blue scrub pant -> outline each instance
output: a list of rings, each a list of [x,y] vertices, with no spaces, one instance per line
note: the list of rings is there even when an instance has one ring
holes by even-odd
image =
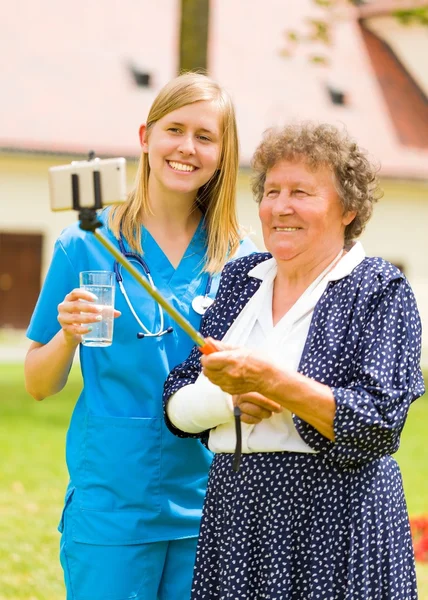
[[[197,538],[193,538],[136,545],[116,546],[93,545],[73,541],[70,529],[68,505],[64,515],[63,532],[61,540],[60,559],[63,567],[68,600],[190,600],[191,586],[196,550]]]

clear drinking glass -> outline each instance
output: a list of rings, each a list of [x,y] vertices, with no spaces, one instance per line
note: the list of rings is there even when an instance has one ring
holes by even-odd
[[[114,307],[115,285],[114,281],[115,273],[108,271],[85,271],[79,273],[80,285],[81,288],[94,294],[97,298],[94,303],[102,309],[100,313],[103,319],[90,324],[92,331],[82,335],[82,344],[86,346],[99,347],[111,346],[113,337]]]

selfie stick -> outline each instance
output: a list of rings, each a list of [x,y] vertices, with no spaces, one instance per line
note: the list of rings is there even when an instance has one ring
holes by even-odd
[[[97,200],[94,208],[81,208],[79,213],[80,227],[82,230],[92,232],[99,241],[114,257],[143,287],[146,291],[171,317],[189,336],[199,347],[200,351],[204,354],[209,354],[217,350],[211,342],[207,342],[203,337],[160,293],[155,287],[151,287],[150,283],[146,280],[132,264],[122,254],[98,229],[103,225],[98,219],[96,213],[96,209],[101,207],[97,205]],[[72,174],[73,184],[73,203],[75,192],[78,199],[78,182],[76,174]],[[94,180],[95,198],[100,191],[99,183],[95,183],[99,178],[99,172],[94,171]]]
[[[142,286],[146,291],[171,317],[187,334],[197,345],[202,353],[207,355],[217,351],[215,345],[207,340],[161,295],[159,291],[146,280],[133,265],[99,230],[103,225],[98,219],[96,210],[102,208],[101,183],[100,171],[93,170],[94,196],[94,207],[80,207],[79,178],[77,174],[71,174],[72,186],[73,209],[79,211],[80,229],[92,232],[99,241],[114,257]],[[239,406],[234,406],[234,412],[236,439],[236,445],[232,468],[237,472],[240,466],[242,446],[241,413]],[[89,152],[89,161],[95,157],[94,152]]]

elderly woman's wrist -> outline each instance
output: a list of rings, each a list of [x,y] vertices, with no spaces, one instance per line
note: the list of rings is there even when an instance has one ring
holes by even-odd
[[[275,365],[270,363],[265,362],[263,366],[259,380],[259,385],[257,391],[264,396],[269,397],[277,393],[278,387],[281,381],[282,377],[282,373],[280,369]]]

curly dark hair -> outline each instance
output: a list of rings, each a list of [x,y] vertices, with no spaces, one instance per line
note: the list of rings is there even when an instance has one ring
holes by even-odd
[[[330,167],[333,173],[336,189],[343,205],[344,212],[356,211],[356,218],[345,228],[345,242],[348,243],[360,236],[372,214],[374,203],[384,195],[379,187],[377,175],[379,168],[368,159],[365,151],[358,146],[345,130],[341,131],[333,125],[305,122],[297,124],[291,124],[279,129],[273,128],[266,131],[252,158],[253,177],[252,182],[252,190],[257,203],[262,201],[267,172],[282,160],[293,161],[304,161],[313,171],[322,166]]]

